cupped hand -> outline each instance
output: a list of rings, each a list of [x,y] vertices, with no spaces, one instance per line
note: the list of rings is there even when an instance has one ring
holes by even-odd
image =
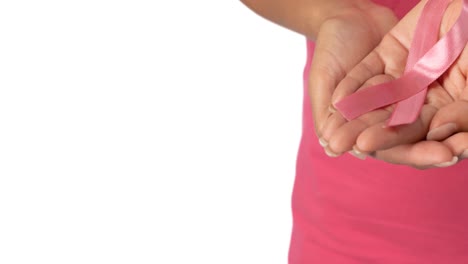
[[[321,26],[318,34],[310,73],[308,86],[314,120],[315,129],[321,145],[325,148],[326,153],[331,156],[335,156],[327,147],[328,143],[324,138],[322,133],[331,114],[329,110],[333,93],[337,85],[347,76],[348,72],[352,69],[376,47],[381,42],[383,37],[397,24],[398,20],[391,10],[368,1],[362,4],[343,9],[337,14],[327,19]],[[423,166],[429,159],[420,153],[426,153],[424,146],[398,146],[391,149],[373,152],[373,157],[389,162],[402,164]],[[363,155],[351,152],[355,156],[362,159]]]
[[[419,168],[427,168],[435,165],[441,167],[449,166],[457,162],[461,150],[455,149],[455,145],[459,145],[462,135],[454,134],[464,128],[460,124],[455,129],[449,125],[436,132],[428,133],[431,128],[436,128],[440,125],[450,123],[457,119],[447,120],[442,118],[444,112],[449,113],[447,109],[454,110],[460,103],[467,99],[468,50],[466,47],[457,60],[437,81],[430,85],[425,102],[419,117],[414,123],[390,128],[384,125],[394,109],[394,105],[367,113],[354,120],[347,122],[340,113],[336,112],[329,116],[322,131],[323,140],[328,142],[327,151],[333,155],[337,156],[347,151],[354,150],[361,153],[375,153],[376,157],[391,163],[404,164]],[[332,102],[336,103],[346,96],[366,87],[398,78],[403,74],[409,49],[416,24],[422,9],[426,1],[422,1],[399,22],[383,39],[381,43],[365,58],[349,72],[345,78],[339,83],[332,97]],[[461,9],[461,0],[455,0],[448,6],[441,24],[439,35],[441,37],[448,31],[457,19]],[[446,139],[442,143],[434,139],[442,140]],[[466,143],[464,149],[468,148]]]
[[[330,114],[328,110],[330,105],[333,92],[338,83],[344,78],[349,71],[375,48],[389,30],[397,23],[397,19],[390,9],[375,4],[370,1],[354,1],[360,4],[354,4],[350,1],[350,5],[339,10],[321,24],[316,40],[315,50],[309,77],[308,90],[310,97],[315,128],[318,137],[321,137],[321,131],[326,121]]]
[[[446,145],[458,159],[460,161],[468,158],[468,89],[464,89],[457,99],[438,110],[431,122],[429,132],[426,137],[427,140],[433,140],[440,141]]]

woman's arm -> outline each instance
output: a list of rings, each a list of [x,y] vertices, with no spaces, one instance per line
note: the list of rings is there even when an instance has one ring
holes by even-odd
[[[315,40],[321,24],[326,20],[349,10],[358,9],[365,10],[373,6],[370,0],[241,0],[245,5],[261,16],[277,24],[304,35],[310,39]]]

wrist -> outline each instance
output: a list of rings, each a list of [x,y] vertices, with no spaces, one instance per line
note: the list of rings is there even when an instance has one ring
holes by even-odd
[[[314,4],[303,10],[303,13],[299,15],[305,18],[301,19],[306,23],[304,26],[305,32],[304,32],[307,37],[315,39],[317,35],[321,25],[327,20],[340,16],[344,13],[351,12],[355,10],[363,8],[369,4],[370,0],[357,0],[353,1],[331,0],[317,0]]]
[[[335,19],[340,19],[344,17],[367,17],[368,21],[373,21],[372,25],[375,29],[376,32],[385,32],[391,28],[382,28],[392,23],[386,23],[389,21],[382,21],[381,17],[393,17],[396,21],[396,17],[392,16],[388,16],[388,12],[393,13],[389,8],[376,4],[369,0],[356,0],[352,1],[332,0],[319,0],[319,8],[311,8],[306,16],[309,18],[302,20],[308,22],[304,27],[304,35],[314,41],[320,29],[324,22]]]

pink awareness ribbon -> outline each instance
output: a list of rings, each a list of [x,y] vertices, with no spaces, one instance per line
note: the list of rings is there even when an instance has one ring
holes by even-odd
[[[342,99],[335,106],[348,121],[356,118],[368,112],[391,104],[396,103],[394,111],[387,122],[387,126],[393,126],[412,123],[416,120],[421,111],[429,85],[436,80],[447,70],[460,55],[468,41],[468,0],[463,0],[462,10],[457,20],[450,30],[438,41],[438,31],[443,15],[450,0],[429,0],[424,7],[416,26],[413,40],[411,44],[405,69],[403,76],[399,78],[386,83],[376,85],[359,91]]]

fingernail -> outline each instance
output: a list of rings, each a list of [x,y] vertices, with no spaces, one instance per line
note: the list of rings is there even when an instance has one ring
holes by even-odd
[[[323,147],[324,147],[328,146],[328,142],[324,139],[323,138],[319,138],[319,144]]]
[[[330,156],[328,157],[332,157],[334,158],[339,156],[339,154],[333,152],[327,148],[324,148],[326,155]]]
[[[468,157],[468,149],[466,150],[459,156],[461,160],[462,159],[467,159]]]
[[[444,167],[448,167],[453,165],[458,161],[458,157],[455,156],[451,161],[445,162],[444,163],[436,164],[434,166],[442,168]]]
[[[338,110],[332,105],[331,104],[328,108],[328,111],[333,114],[334,113]]]
[[[352,153],[350,153],[354,156],[363,160],[367,157],[367,154],[362,152],[362,150],[361,152],[355,144],[353,147]]]
[[[357,146],[358,145],[354,145],[353,147],[353,151],[358,155],[364,155],[366,156],[370,154],[371,153],[360,150]]]
[[[357,152],[353,150],[348,152],[349,153],[355,157],[359,159],[364,160],[366,159],[367,155],[361,153],[357,153]]]
[[[457,125],[454,123],[448,123],[433,129],[429,131],[426,138],[428,139],[426,140],[442,140],[446,138],[451,135],[457,131]]]

